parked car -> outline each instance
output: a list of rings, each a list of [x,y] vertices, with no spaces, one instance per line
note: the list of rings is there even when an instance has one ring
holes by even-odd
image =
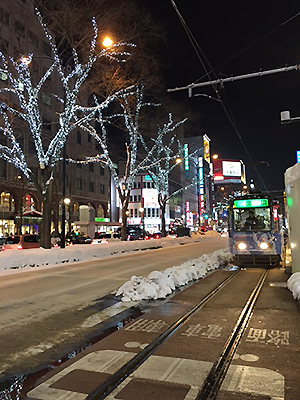
[[[25,234],[23,235],[14,235],[8,236],[5,240],[4,244],[2,246],[2,250],[12,249],[16,249],[20,250],[25,249],[40,248],[40,243],[39,236],[35,234]]]
[[[0,237],[0,251],[5,249],[2,249],[2,247],[5,242],[6,238],[4,237]]]
[[[70,236],[72,237],[65,239],[69,241],[71,242],[69,243],[76,244],[91,244],[92,242],[92,240],[90,236],[82,234],[81,234],[77,236]]]
[[[140,240],[144,239],[145,235],[145,231],[144,233],[143,229],[138,226],[128,226],[126,231],[127,233],[127,240],[130,241],[136,240]],[[121,238],[121,228],[118,228],[116,233],[113,234],[113,237],[116,238]]]
[[[145,240],[160,239],[162,237],[161,232],[155,232],[157,233],[153,233],[149,234],[151,233],[146,234],[145,239]]]
[[[131,241],[134,240],[139,240],[144,238],[143,231],[141,228],[133,227],[135,228],[129,227],[128,226],[127,233],[127,240]]]

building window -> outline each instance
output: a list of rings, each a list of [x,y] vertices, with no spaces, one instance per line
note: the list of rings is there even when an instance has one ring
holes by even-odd
[[[51,98],[48,94],[44,93],[42,93],[41,98],[42,98],[42,102],[47,105],[51,106]]]
[[[140,203],[141,199],[141,195],[138,195],[138,200]]]
[[[6,179],[7,169],[7,162],[5,160],[1,159],[0,160],[0,178],[5,179]]]
[[[51,131],[51,121],[45,118],[42,119],[43,127],[45,129]]]
[[[49,44],[47,42],[43,41],[42,47],[43,51],[44,54],[50,57],[52,56],[52,53],[51,48]]]
[[[36,47],[38,47],[39,43],[38,36],[30,30],[28,35],[29,41],[32,44]]]
[[[136,207],[134,210],[134,216],[137,217],[138,217],[138,210]]]
[[[78,130],[77,133],[77,144],[81,144],[81,134]]]
[[[133,185],[133,189],[136,189],[137,187],[137,182],[134,181]]]
[[[130,209],[130,217],[133,218],[133,209]]]
[[[76,189],[81,190],[82,190],[82,179],[78,178],[76,178]]]
[[[6,11],[1,7],[0,8],[0,21],[6,25],[9,25],[9,13]]]
[[[94,164],[90,163],[89,164],[89,170],[90,172],[94,172]]]
[[[141,183],[142,182],[138,181],[138,186],[137,186],[140,190],[141,184]]]
[[[91,182],[90,180],[89,185],[89,190],[90,192],[94,192],[94,182]]]
[[[35,144],[33,140],[29,140],[28,145],[28,153],[33,154],[35,154],[36,150],[35,148]]]
[[[130,195],[130,202],[133,202],[133,197],[134,196]]]
[[[98,151],[102,150],[101,149],[101,148],[100,144],[96,141],[95,142],[95,149]]]
[[[105,194],[105,186],[102,184],[100,184],[100,194]]]
[[[2,81],[6,81],[8,77],[7,74],[2,71],[0,73],[0,78]]]
[[[137,200],[137,195],[134,195],[133,197],[133,201],[136,202]]]
[[[23,37],[25,36],[25,26],[21,21],[17,20],[15,20],[14,27],[16,33]]]
[[[8,52],[9,48],[9,43],[6,39],[2,38],[1,37],[0,45],[0,49],[3,53]]]

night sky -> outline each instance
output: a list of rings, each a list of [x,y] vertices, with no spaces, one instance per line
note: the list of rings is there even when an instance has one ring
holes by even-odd
[[[286,110],[291,111],[291,117],[300,117],[300,70],[226,83],[220,93],[223,103],[232,114],[240,135],[248,151],[253,162],[259,162],[256,168],[263,181],[260,180],[238,136],[220,103],[201,96],[188,99],[188,105],[201,116],[201,126],[195,126],[195,134],[204,131],[211,139],[212,153],[217,153],[220,158],[241,159],[246,163],[247,180],[255,179],[258,187],[264,191],[266,187],[269,191],[284,190],[284,171],[296,163],[296,150],[300,150],[300,121],[284,125],[280,124],[280,112]],[[212,79],[246,74],[295,65],[300,62],[300,14],[300,0],[294,0],[240,0],[230,1],[212,0],[205,2],[198,0],[174,0],[189,29],[214,72],[210,75]],[[173,88],[209,80],[197,55],[170,0],[143,0],[142,3],[148,7],[157,19],[164,23],[167,34],[167,44],[162,43],[161,55],[164,66],[164,75],[167,88]],[[188,98],[187,90],[170,94],[173,99],[180,101]],[[216,97],[211,86],[195,89],[193,93],[203,93]],[[206,67],[210,72],[210,67],[201,55]]]

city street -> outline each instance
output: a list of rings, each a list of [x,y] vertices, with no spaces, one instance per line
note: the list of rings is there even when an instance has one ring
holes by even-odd
[[[0,283],[0,295],[1,307],[0,311],[1,329],[0,339],[1,359],[0,369],[3,377],[11,374],[24,373],[37,369],[69,353],[87,338],[98,333],[102,322],[138,303],[124,303],[116,301],[110,294],[117,289],[133,275],[147,276],[152,270],[164,270],[169,267],[180,265],[187,260],[199,258],[203,254],[208,254],[228,245],[228,239],[217,237],[205,242],[173,247],[136,252],[94,261],[62,265],[53,268],[35,269],[28,271],[18,271],[14,274],[2,275]],[[104,296],[109,296],[104,300],[100,298]]]

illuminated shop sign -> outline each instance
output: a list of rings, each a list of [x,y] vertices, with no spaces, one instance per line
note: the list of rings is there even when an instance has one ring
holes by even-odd
[[[240,177],[242,173],[241,164],[240,162],[232,161],[223,161],[222,164],[223,176],[229,176]]]
[[[184,150],[183,148],[184,154],[184,167],[185,171],[188,171],[189,169],[189,160],[188,156],[189,156],[188,144],[184,144]]]
[[[210,162],[210,141],[209,137],[205,134],[203,137],[203,142],[204,154],[204,158],[209,164]]]
[[[142,193],[143,197],[143,207],[146,208],[159,208],[158,196],[158,192],[157,189],[143,189]]]
[[[252,208],[263,207],[267,207],[269,206],[269,202],[268,199],[248,199],[246,200],[235,200],[234,203],[233,207],[236,208]]]

